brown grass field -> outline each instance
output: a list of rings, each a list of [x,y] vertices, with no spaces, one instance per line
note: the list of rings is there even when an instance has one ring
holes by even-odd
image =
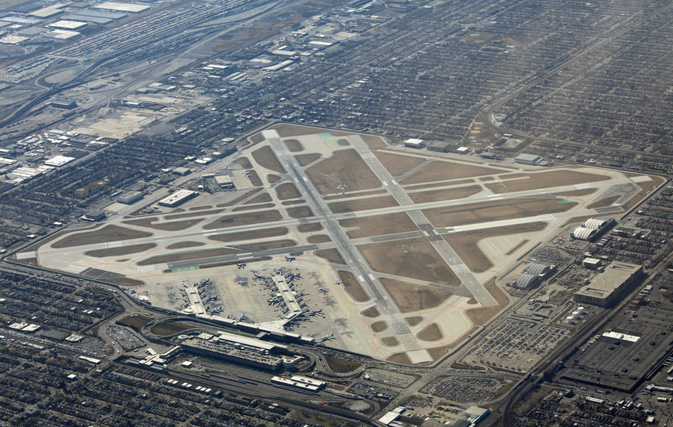
[[[264,192],[244,203],[247,204],[254,204],[271,202],[273,200],[271,196],[266,192]]]
[[[384,273],[454,286],[459,285],[460,281],[427,239],[422,238],[411,239],[362,245],[357,247],[373,270]]]
[[[482,191],[482,188],[478,185],[472,185],[472,186],[444,189],[414,193],[409,193],[409,197],[416,203],[424,203],[445,200],[453,200],[468,197]]]
[[[150,328],[150,332],[157,335],[164,336],[172,335],[194,327],[183,323],[175,322],[167,322],[154,325]]]
[[[143,219],[127,220],[122,222],[125,224],[134,225],[164,231],[179,231],[184,230],[196,225],[205,220],[205,218],[197,218],[180,221],[175,221],[159,223],[153,221],[158,221],[158,218],[141,218]]]
[[[85,255],[98,258],[114,256],[119,256],[126,255],[143,252],[156,247],[156,244],[152,243],[146,244],[132,245],[113,248],[96,250],[89,251],[85,252]]]
[[[649,175],[652,181],[639,183],[638,184],[642,191],[632,198],[622,207],[624,211],[628,211],[641,201],[656,187],[666,181],[665,179],[659,176]]]
[[[574,203],[560,203],[555,199],[546,199],[522,198],[521,199],[503,200],[448,207],[428,209],[423,211],[435,227],[457,226],[482,222],[501,220],[553,213],[564,212],[578,204]]]
[[[212,222],[204,226],[203,229],[208,230],[238,226],[263,223],[272,222],[282,219],[282,215],[276,210],[268,210],[268,211],[231,215],[223,216]]]
[[[383,149],[387,148],[387,144],[386,143],[382,138],[377,136],[371,135],[360,134],[360,136],[363,140],[370,148],[374,150],[379,149]]]
[[[327,235],[323,234],[318,234],[316,235],[312,235],[307,238],[307,242],[311,244],[315,244],[331,242],[331,238]]]
[[[498,304],[499,305],[470,309],[466,310],[466,314],[475,326],[482,326],[493,317],[501,310],[507,306],[509,299],[506,294],[501,291],[495,284],[495,277],[484,285],[487,291],[494,297]]]
[[[338,274],[344,288],[353,299],[357,302],[365,302],[370,299],[355,277],[351,272],[340,270]]]
[[[212,209],[213,207],[209,205],[206,205],[202,206],[198,206],[189,208],[188,211],[198,211]]]
[[[264,185],[256,170],[250,170],[249,175],[249,179],[251,184],[256,187],[260,187]]]
[[[462,185],[475,184],[475,179],[458,179],[460,180],[455,180],[424,184],[410,185],[406,185],[403,187],[407,190],[411,191],[427,189],[440,187]]]
[[[387,193],[387,190],[370,190],[372,191],[353,192],[346,194],[341,194],[331,195],[323,197],[323,200],[327,201],[336,200],[346,199],[360,197],[375,195]]]
[[[301,206],[297,207],[289,208],[287,210],[288,215],[293,218],[305,218],[314,216],[314,214],[311,209],[307,206]]]
[[[285,139],[284,142],[288,149],[292,152],[300,152],[304,150],[304,148],[302,144],[296,139]]]
[[[300,166],[304,167],[318,160],[322,157],[322,155],[318,153],[306,153],[308,154],[304,154],[296,155],[295,157]]]
[[[104,243],[149,237],[153,235],[153,233],[138,231],[114,225],[107,225],[97,230],[88,232],[69,234],[52,244],[52,247],[57,249],[81,246],[91,244]]]
[[[323,228],[321,224],[319,223],[312,223],[308,224],[302,224],[297,227],[297,230],[302,233],[313,232],[321,231]]]
[[[183,242],[179,242],[171,244],[166,246],[166,249],[174,250],[179,249],[183,249],[187,248],[204,246],[206,244],[202,242],[190,241],[185,241]]]
[[[418,171],[410,175],[400,182],[402,184],[413,184],[437,181],[441,181],[464,178],[479,176],[496,174],[502,171],[498,169],[494,169],[480,166],[468,165],[461,163],[445,161],[433,161]]]
[[[281,179],[282,178],[278,175],[274,174],[267,174],[266,178],[269,184],[273,184],[280,181]]]
[[[413,327],[414,326],[420,323],[423,319],[423,317],[419,316],[411,316],[411,317],[404,318],[408,324]]]
[[[253,158],[260,166],[278,173],[284,173],[286,172],[271,148],[272,147],[266,146],[256,150],[251,153]]]
[[[380,197],[376,197],[329,203],[331,204],[327,205],[334,214],[345,213],[364,210],[377,209],[389,207],[398,206],[398,204],[392,196],[384,196]]]
[[[276,206],[275,203],[262,203],[264,204],[250,205],[246,205],[237,207],[231,210],[233,212],[249,211],[252,210],[265,209],[272,208]]]
[[[399,342],[395,337],[386,337],[381,339],[382,343],[387,346],[394,347],[392,346],[396,346],[400,343]]]
[[[237,251],[233,249],[223,248],[214,248],[216,249],[211,249],[191,251],[173,254],[159,255],[142,260],[136,263],[137,265],[141,266],[182,261],[197,260],[210,257],[235,254]]]
[[[264,238],[268,238],[286,235],[288,233],[288,229],[283,227],[262,229],[251,231],[221,234],[208,236],[209,239],[224,242],[232,242],[256,239]]]
[[[511,192],[553,187],[609,180],[610,176],[573,171],[567,171],[559,170],[557,171],[551,171],[536,173],[530,173],[524,178],[519,178],[508,180],[502,183],[485,184],[486,187],[490,189],[495,193],[500,194]]]
[[[218,207],[226,207],[235,205],[247,198],[262,190],[262,189],[258,188],[257,189],[253,189],[246,192],[229,202],[216,205]]]
[[[418,339],[425,341],[436,341],[442,339],[443,335],[439,327],[436,323],[432,323],[427,326],[421,331],[417,335]]]
[[[587,189],[577,190],[564,192],[552,193],[553,195],[558,196],[568,197],[577,196],[583,196],[588,195],[594,193],[599,190],[596,188],[589,188]]]
[[[346,265],[346,263],[341,255],[337,249],[327,249],[323,250],[319,250],[315,252],[315,255],[325,259],[332,263]]]
[[[240,165],[244,169],[251,169],[253,168],[252,164],[247,157],[240,157],[234,162]]]
[[[249,244],[245,244],[245,248],[250,248],[254,250],[267,250],[272,249],[292,247],[298,245],[295,241],[287,239],[282,240],[274,240],[266,242],[254,243]]]
[[[347,235],[352,239],[366,237],[413,231],[417,230],[416,226],[406,213],[401,212],[399,213],[371,216],[359,218],[352,218],[339,221],[339,224],[344,228],[358,228],[356,229],[347,231]]]
[[[75,230],[63,230],[59,231],[44,239],[43,239],[19,252],[26,252],[37,251],[41,247],[66,235],[75,232],[79,232],[97,229],[103,225],[101,224],[95,224],[95,225],[88,227],[79,228]]]
[[[606,207],[609,206],[620,198],[621,196],[617,195],[617,196],[606,197],[598,200],[588,205],[587,208],[593,209],[598,208]]]
[[[329,194],[362,190],[377,188],[381,186],[381,183],[364,161],[354,149],[344,149],[346,150],[337,151],[330,157],[323,160],[306,170],[307,174],[318,190],[322,194]]]
[[[370,326],[373,332],[378,333],[388,329],[388,326],[386,322],[382,321],[378,321],[371,324]]]
[[[401,353],[396,353],[387,358],[386,361],[393,363],[403,364],[408,365],[412,365],[411,361],[408,356],[405,352],[399,352]]]
[[[213,209],[211,210],[201,210],[197,212],[193,212],[174,214],[168,214],[163,216],[163,220],[183,219],[187,218],[200,217],[211,214],[216,214],[225,210],[223,209]],[[158,218],[150,218],[154,220],[158,220]],[[147,219],[146,217],[142,219]]]
[[[491,262],[478,247],[477,243],[485,238],[538,231],[542,230],[548,225],[543,222],[530,223],[493,228],[484,229],[458,233],[447,234],[443,236],[449,245],[455,250],[458,255],[473,272],[478,273],[486,271],[494,265]]]
[[[295,185],[292,183],[286,182],[288,183],[283,183],[275,187],[275,190],[278,198],[281,200],[295,199],[301,196]]]
[[[415,157],[383,151],[375,151],[374,154],[383,165],[390,173],[393,176],[399,176],[405,173],[424,162],[424,158]]]
[[[380,316],[380,313],[376,307],[377,306],[373,306],[361,312],[362,315],[366,317],[373,318]]]
[[[425,285],[419,285],[397,280],[393,280],[381,277],[380,281],[402,313],[416,312],[425,309],[433,308],[439,305],[453,294],[450,291]]]

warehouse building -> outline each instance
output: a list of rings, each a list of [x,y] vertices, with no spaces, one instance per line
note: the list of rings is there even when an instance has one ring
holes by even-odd
[[[420,149],[424,147],[425,145],[424,141],[420,139],[410,138],[411,139],[407,139],[404,143],[404,146],[407,147],[411,148]]]
[[[56,108],[67,109],[73,109],[77,107],[77,106],[76,102],[71,100],[65,99],[59,99],[51,102],[51,105]]]
[[[589,283],[582,287],[574,296],[574,301],[605,307],[610,307],[636,283],[642,274],[642,266],[638,265],[614,261],[605,268],[604,272],[600,273],[592,278]]]
[[[515,158],[515,162],[521,164],[539,166],[546,166],[547,163],[542,156],[532,154],[522,153]]]
[[[160,206],[171,207],[176,207],[187,201],[192,199],[196,197],[200,193],[190,190],[182,189],[159,201],[158,203]]]
[[[226,175],[221,175],[223,176],[215,176],[215,180],[219,187],[223,189],[235,189],[235,186],[230,176]]]

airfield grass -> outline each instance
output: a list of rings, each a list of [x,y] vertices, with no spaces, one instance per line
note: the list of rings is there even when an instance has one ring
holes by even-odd
[[[302,224],[297,227],[297,230],[302,233],[313,232],[321,231],[323,228],[321,224],[319,223],[312,223],[308,224]]]
[[[271,208],[277,206],[273,203],[261,203],[263,204],[239,206],[233,209],[232,212],[251,211],[249,210],[266,209]]]
[[[337,249],[326,249],[322,250],[315,251],[316,256],[323,258],[332,263],[346,265],[346,263],[341,255]]]
[[[273,184],[281,180],[281,178],[279,175],[273,174],[267,174],[266,178],[269,184]]]
[[[416,312],[422,310],[436,307],[453,294],[447,290],[430,286],[410,283],[404,281],[381,278],[380,281],[399,309],[403,313]]]
[[[445,200],[452,200],[464,198],[478,193],[482,191],[482,188],[478,185],[473,185],[471,186],[436,190],[413,193],[409,193],[409,197],[416,203],[423,203],[440,201]]]
[[[295,241],[288,239],[284,239],[282,240],[276,240],[265,242],[253,243],[249,244],[245,244],[245,248],[250,248],[254,250],[267,250],[272,249],[292,247],[298,245]]]
[[[218,207],[226,207],[235,205],[239,203],[249,197],[257,193],[262,190],[261,188],[257,188],[248,191],[244,193],[240,196],[229,202],[216,205]]]
[[[439,327],[436,323],[432,323],[427,326],[421,331],[417,335],[418,339],[425,341],[436,341],[442,339],[443,335]]]
[[[253,168],[252,164],[248,158],[246,157],[241,157],[237,159],[236,159],[235,163],[239,164],[243,169],[251,169]]]
[[[206,244],[202,242],[190,241],[185,241],[183,242],[179,242],[171,244],[166,246],[166,249],[174,250],[177,249],[182,249],[196,247],[203,246]]]
[[[395,154],[390,152],[380,151],[375,151],[374,154],[392,176],[399,176],[405,173],[421,164],[425,161],[425,158],[414,157],[401,154]]]
[[[292,218],[298,219],[301,218],[305,218],[314,216],[314,214],[310,208],[311,207],[305,206],[301,206],[297,207],[287,208],[287,214]]]
[[[357,280],[353,273],[343,270],[339,270],[338,274],[344,288],[351,297],[357,302],[365,302],[370,300],[369,296],[365,292]]]
[[[370,189],[381,187],[381,183],[376,176],[360,156],[355,149],[347,149],[334,152],[332,156],[319,162],[305,171],[306,173],[321,194],[330,194]]]
[[[311,244],[315,244],[331,242],[331,238],[327,235],[323,234],[318,234],[316,235],[312,235],[307,238],[307,242]]]
[[[302,144],[296,139],[285,139],[284,142],[288,149],[292,152],[300,152],[304,150],[304,148]]]
[[[375,195],[387,193],[387,190],[369,190],[371,191],[350,192],[347,194],[341,194],[329,195],[322,198],[326,201],[346,199],[360,197]]]
[[[196,218],[187,220],[166,222],[154,222],[160,219],[156,217],[149,218],[143,218],[123,221],[124,224],[134,225],[164,231],[182,231],[198,224],[204,220],[204,218]]]
[[[414,326],[420,323],[423,319],[423,317],[419,316],[411,316],[411,317],[404,318],[408,324],[413,327]]]
[[[204,226],[203,229],[210,230],[230,227],[248,225],[272,222],[282,219],[282,215],[276,210],[269,210],[265,211],[223,216],[212,222]]]
[[[250,170],[249,173],[249,179],[252,185],[256,187],[260,187],[264,185],[256,170]]]
[[[577,205],[577,202],[567,203],[561,203],[556,199],[540,198],[521,198],[515,199],[484,202],[455,206],[427,209],[422,211],[435,227],[457,226],[491,221],[504,220],[514,218],[528,217],[543,214],[557,213],[567,211]]]
[[[382,197],[376,197],[336,202],[330,203],[328,206],[332,212],[336,214],[341,213],[345,213],[364,210],[387,208],[388,207],[398,206],[398,204],[392,196],[384,196]]]
[[[88,256],[100,258],[105,257],[126,255],[143,252],[147,250],[151,249],[157,246],[156,244],[152,243],[148,243],[146,244],[132,245],[106,249],[102,249],[89,251],[83,253]]]
[[[625,204],[621,207],[626,211],[631,209],[639,203],[650,193],[654,190],[654,188],[665,182],[664,178],[659,176],[649,175],[652,180],[648,182],[643,182],[636,184],[643,190],[632,198]]]
[[[322,157],[322,155],[318,153],[306,153],[308,154],[304,154],[296,155],[295,157],[298,163],[303,167],[308,165],[318,160]]]
[[[373,270],[383,273],[453,286],[459,285],[460,281],[426,238],[415,238],[402,240],[361,245],[357,247]]]
[[[509,299],[506,294],[499,289],[495,283],[495,278],[494,278],[484,284],[485,289],[495,298],[497,305],[469,309],[465,311],[466,314],[475,326],[482,326],[489,320],[508,305]]]
[[[446,180],[439,182],[421,184],[411,185],[405,185],[404,188],[409,191],[421,190],[426,189],[441,187],[449,186],[466,185],[475,183],[475,179],[458,179],[456,180]]]
[[[362,315],[366,317],[373,318],[380,316],[380,312],[378,310],[376,306],[372,306],[361,312]]]
[[[185,330],[192,329],[192,327],[186,324],[177,322],[167,322],[154,325],[150,328],[150,332],[157,335],[164,336],[172,335],[181,332]]]
[[[374,150],[387,148],[387,144],[383,138],[373,135],[360,134],[360,136],[365,143],[372,149]]]
[[[501,172],[499,169],[488,168],[483,166],[469,165],[463,163],[435,160],[409,176],[403,179],[400,183],[404,185],[446,180],[465,178],[495,174]]]
[[[548,171],[537,173],[529,173],[524,177],[506,180],[502,182],[487,184],[484,185],[494,192],[498,194],[544,188],[578,184],[602,181],[611,179],[609,176],[575,171],[559,170],[557,171]]]
[[[278,198],[281,200],[295,199],[300,197],[301,195],[293,183],[282,183],[275,187],[275,190]]]
[[[378,333],[383,331],[387,329],[388,327],[387,323],[383,321],[379,321],[371,324],[370,327],[371,328],[373,332]]]
[[[397,233],[414,231],[418,230],[416,226],[406,213],[402,212],[398,213],[370,216],[358,218],[352,218],[339,221],[339,224],[344,228],[348,229],[347,234],[351,239],[376,236]]]
[[[575,196],[580,197],[578,196],[583,196],[592,194],[598,191],[598,189],[596,188],[587,188],[589,189],[585,189],[570,191],[563,192],[553,193],[553,195],[558,196],[570,197]]]
[[[618,195],[616,196],[606,197],[598,200],[588,205],[587,208],[592,209],[605,207],[609,206],[619,199],[622,196]]]
[[[278,173],[287,173],[283,167],[271,148],[270,146],[265,146],[256,150],[251,153],[253,158],[260,166]]]
[[[58,249],[81,246],[91,244],[105,243],[149,237],[153,235],[152,233],[134,230],[114,225],[107,225],[97,230],[88,232],[69,234],[63,238],[54,242],[51,247]]]
[[[250,231],[221,234],[208,236],[209,239],[222,242],[232,242],[249,240],[282,236],[288,233],[288,229],[284,227],[275,227],[273,228],[269,228]]]
[[[195,260],[217,256],[229,255],[237,253],[237,250],[226,248],[214,248],[212,249],[198,250],[172,254],[158,255],[140,261],[135,264],[142,266],[173,262]]]
[[[464,232],[447,234],[443,236],[449,245],[456,251],[457,255],[461,258],[471,271],[478,273],[486,271],[494,265],[491,262],[477,246],[478,242],[486,238],[507,235],[540,231],[548,225],[544,222],[533,222],[535,223],[520,224],[508,226],[483,229]]]
[[[271,196],[266,192],[264,192],[253,198],[248,201],[245,202],[245,204],[252,204],[267,203],[272,201],[273,200]]]
[[[275,130],[281,138],[293,137],[297,136],[318,134],[327,132],[334,136],[346,136],[353,133],[329,129],[284,123],[280,123],[273,126],[270,128]]]
[[[394,337],[386,337],[381,339],[382,343],[387,346],[392,347],[399,345],[399,341]]]

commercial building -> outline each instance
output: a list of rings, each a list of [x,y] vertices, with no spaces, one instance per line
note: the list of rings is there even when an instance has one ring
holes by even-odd
[[[542,156],[532,154],[522,153],[515,158],[515,162],[521,164],[539,166],[546,166],[547,163]]]
[[[196,197],[199,193],[191,190],[181,189],[176,192],[165,198],[160,200],[158,203],[160,206],[171,207],[176,207],[189,200]]]
[[[593,278],[574,295],[574,300],[581,303],[591,304],[603,307],[609,307],[620,297],[641,277],[643,266],[614,261],[606,267],[604,272],[598,274]]]

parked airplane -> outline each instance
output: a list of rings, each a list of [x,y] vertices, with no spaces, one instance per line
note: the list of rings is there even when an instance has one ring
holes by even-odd
[[[335,334],[331,333],[333,334],[326,335],[317,341],[320,343],[322,343],[329,340],[336,339],[332,336]]]
[[[238,263],[237,266],[240,269],[244,268],[248,265],[245,263]]]
[[[336,280],[336,285],[340,285],[342,282],[340,280]]]
[[[323,292],[327,292],[327,289],[322,286],[320,286],[319,289],[319,291]]]
[[[296,257],[290,256],[285,256],[286,261],[290,262],[296,260]]]

